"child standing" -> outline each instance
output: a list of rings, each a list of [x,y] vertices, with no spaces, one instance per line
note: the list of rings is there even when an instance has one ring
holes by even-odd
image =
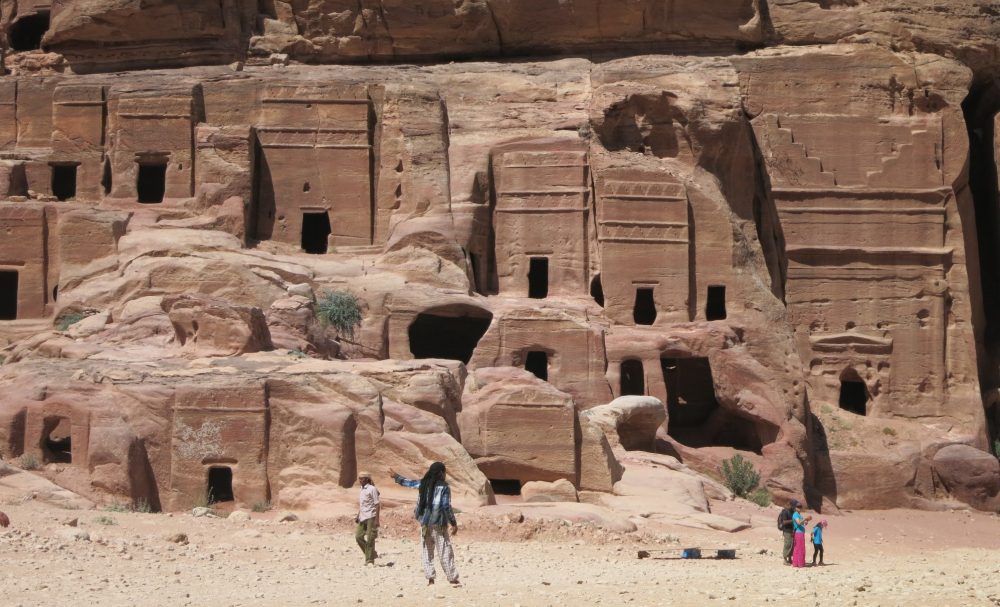
[[[819,565],[824,565],[823,558],[824,554],[823,539],[823,532],[827,525],[827,520],[820,520],[814,527],[812,531],[812,541],[814,550],[813,554],[812,563],[814,567],[817,563],[817,555],[819,559]]]

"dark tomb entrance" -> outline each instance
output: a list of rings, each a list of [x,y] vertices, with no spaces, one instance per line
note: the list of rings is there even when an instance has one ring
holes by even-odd
[[[63,417],[46,418],[44,425],[43,453],[45,463],[61,463],[68,464],[72,463],[72,448],[70,419]]]
[[[865,416],[867,412],[867,405],[869,398],[868,388],[855,371],[851,370],[842,374],[840,387],[839,404],[840,408],[855,414]]]
[[[429,310],[418,315],[408,329],[411,354],[417,359],[436,358],[455,360],[468,364],[478,343],[489,327],[492,321],[492,314],[486,310],[471,306],[448,306]]]
[[[708,289],[706,307],[706,319],[710,321],[717,320],[723,320],[727,318],[726,301],[726,286],[709,286]]]
[[[9,27],[9,41],[11,49],[15,51],[27,51],[40,49],[43,37],[50,25],[50,14],[46,12],[40,12],[35,14],[22,17],[18,19]]]
[[[531,257],[530,262],[528,276],[529,289],[528,298],[543,299],[547,297],[549,286],[549,260],[545,257]]]
[[[166,162],[143,162],[138,165],[137,181],[136,185],[139,203],[148,204],[152,204],[161,203],[165,197],[166,177],[166,172],[167,166]]]
[[[696,357],[692,358],[661,358],[661,366],[667,390],[668,434],[682,444],[693,447],[725,446],[760,453],[762,446],[758,431],[753,421],[740,417],[721,407],[715,395],[711,368],[707,358]]]
[[[597,304],[603,308],[605,305],[605,301],[602,283],[600,274],[596,274],[592,279],[590,287],[590,295]]]
[[[306,253],[313,254],[325,254],[328,250],[328,238],[332,231],[328,213],[324,212],[309,212],[303,213],[301,239],[301,247]]]
[[[643,364],[640,360],[630,359],[622,361],[620,372],[620,390],[621,396],[636,395],[645,395],[644,378],[644,371]]]
[[[521,481],[514,479],[489,479],[493,493],[497,495],[516,496],[521,495],[522,489]]]
[[[529,351],[525,358],[525,370],[533,374],[540,379],[544,381],[548,381],[548,354],[543,351]]]
[[[222,502],[234,501],[234,495],[232,485],[232,480],[233,476],[231,467],[226,466],[213,466],[208,469],[207,489],[208,503],[212,504]]]
[[[654,290],[651,288],[637,288],[636,293],[633,314],[634,321],[636,325],[651,325],[655,322],[657,315],[654,299]]]
[[[77,165],[69,164],[53,164],[51,167],[51,190],[53,195],[60,201],[65,201],[75,197],[77,188]]]
[[[15,320],[17,317],[18,301],[18,272],[14,271],[0,271],[0,320]]]

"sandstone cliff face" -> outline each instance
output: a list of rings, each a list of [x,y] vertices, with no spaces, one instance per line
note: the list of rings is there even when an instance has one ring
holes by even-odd
[[[937,507],[957,499],[988,510],[999,505],[1000,468],[987,452],[998,430],[991,320],[996,299],[996,168],[993,157],[995,18],[987,2],[935,16],[934,8],[893,3],[665,2],[340,2],[332,0],[256,3],[60,2],[0,2],[11,73],[0,81],[0,338],[0,452],[6,458],[35,454],[67,488],[182,508],[218,490],[247,505],[268,499],[301,508],[345,498],[359,468],[417,473],[432,460],[446,461],[463,500],[488,504],[497,489],[568,480],[585,500],[628,509],[628,474],[658,451],[716,477],[721,460],[741,452],[757,465],[774,497],[806,496],[815,507]],[[353,293],[362,319],[352,332],[326,327],[315,314],[326,292]],[[608,56],[414,65],[301,65],[585,52]],[[684,502],[701,503],[707,482],[689,478]],[[641,397],[641,412],[622,408],[618,397]]]

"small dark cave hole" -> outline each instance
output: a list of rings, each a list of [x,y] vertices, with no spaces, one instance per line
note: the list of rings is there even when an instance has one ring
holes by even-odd
[[[460,361],[468,365],[478,344],[492,322],[492,314],[484,309],[469,308],[430,310],[418,315],[408,329],[411,354],[417,359],[437,358]]]
[[[867,387],[864,382],[858,380],[842,379],[840,388],[839,403],[840,408],[855,414],[865,416],[867,413],[867,405],[869,398]]]
[[[42,40],[50,25],[50,14],[44,11],[18,18],[10,27],[8,36],[11,49],[17,52],[41,49]]]
[[[652,325],[655,321],[657,316],[657,312],[654,299],[654,290],[651,288],[637,288],[633,312],[633,318],[636,325]]]
[[[605,305],[605,300],[601,278],[601,274],[596,274],[591,281],[590,290],[590,295],[597,304],[603,308]]]
[[[520,496],[522,492],[522,486],[520,481],[515,479],[489,479],[490,484],[494,494],[510,496]]]
[[[326,212],[310,212],[303,213],[301,233],[301,246],[304,251],[309,254],[324,254],[328,252],[328,238],[332,231],[328,213]]]
[[[166,177],[166,171],[167,167],[166,163],[141,163],[138,167],[137,180],[136,184],[139,203],[148,204],[152,204],[161,203],[165,197]]]
[[[762,445],[756,426],[752,421],[738,416],[721,407],[715,395],[711,368],[707,358],[696,357],[692,358],[661,358],[661,366],[667,390],[668,434],[682,444],[694,448],[721,446],[761,453]]]
[[[77,184],[77,165],[70,165],[59,164],[55,165],[51,165],[51,190],[53,195],[60,201],[66,201],[76,196]]]
[[[18,309],[18,298],[19,276],[17,271],[0,271],[0,320],[16,320]]]
[[[719,320],[723,320],[727,318],[726,300],[726,286],[709,286],[708,289],[706,305],[706,319],[710,321]]]
[[[544,381],[548,381],[548,366],[549,362],[547,353],[543,351],[529,351],[525,358],[525,370],[533,374],[540,379]]]
[[[642,361],[633,359],[628,359],[621,362],[620,377],[620,392],[621,396],[636,395],[645,395],[644,374],[644,370]]]
[[[208,501],[210,504],[234,501],[234,495],[232,483],[233,477],[232,469],[227,466],[214,466],[209,468],[207,482],[207,491]]]
[[[72,456],[71,424],[68,418],[61,417],[46,420],[45,427],[43,451],[45,463],[59,463],[72,464]]]
[[[545,257],[530,257],[528,277],[528,298],[543,299],[547,297],[549,288],[549,260]]]

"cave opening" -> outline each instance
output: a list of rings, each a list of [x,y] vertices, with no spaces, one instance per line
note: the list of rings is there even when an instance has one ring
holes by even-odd
[[[417,315],[409,327],[408,331],[411,354],[417,359],[437,358],[455,360],[468,364],[479,342],[491,324],[493,316],[489,311],[472,306],[448,306],[429,310]]]
[[[139,203],[148,204],[156,204],[162,202],[165,196],[166,178],[166,172],[167,166],[166,162],[141,162],[138,167],[136,186]]]
[[[548,371],[549,360],[548,353],[543,351],[529,351],[525,357],[525,370],[533,374],[538,378],[544,381],[548,381],[549,376]]]
[[[726,300],[726,287],[719,285],[713,285],[708,287],[706,306],[706,318],[708,321],[723,320],[727,318]]]
[[[605,300],[601,278],[601,274],[596,274],[591,281],[590,290],[590,294],[592,298],[597,304],[603,308],[605,305]]]
[[[206,496],[207,494],[209,504],[235,501],[232,482],[233,478],[232,468],[228,466],[213,466],[208,469]]]
[[[77,188],[77,165],[73,164],[50,164],[51,174],[51,190],[53,195],[60,201],[66,201],[75,197]]]
[[[633,312],[633,319],[636,325],[652,325],[655,321],[657,316],[657,312],[654,299],[654,292],[653,288],[637,288],[636,293]]]
[[[522,493],[522,485],[520,481],[515,479],[489,479],[490,484],[494,494],[498,495],[513,496],[520,496]]]
[[[840,384],[839,407],[844,410],[864,417],[867,413],[867,404],[870,399],[868,389],[866,385],[856,373],[850,373],[842,376]]]
[[[46,463],[57,463],[72,464],[72,456],[71,423],[67,417],[50,417],[45,420],[44,426],[43,449],[43,458]]]
[[[113,180],[111,164],[109,159],[105,158],[103,165],[101,184],[105,196],[110,195],[113,184]]]
[[[324,254],[328,252],[328,238],[332,231],[328,212],[325,211],[321,212],[304,212],[302,216],[301,241],[301,246],[302,250],[309,254]]]
[[[695,448],[721,446],[760,453],[763,445],[754,422],[737,415],[720,406],[715,394],[711,368],[708,358],[692,357],[688,358],[661,358],[661,367],[667,391],[668,425],[668,434],[683,445]]]
[[[978,244],[979,272],[978,286],[981,290],[982,317],[986,326],[982,328],[987,356],[980,357],[978,368],[981,387],[984,393],[1000,386],[999,362],[1000,358],[1000,320],[996,312],[1000,303],[1000,188],[998,184],[995,119],[1000,108],[1000,81],[991,80],[974,82],[962,105],[969,138],[968,167],[968,182],[973,202],[975,230]],[[977,319],[978,298],[974,296],[969,298],[974,307],[972,318]],[[970,288],[974,288],[974,267],[970,264]]]
[[[50,26],[50,13],[45,10],[18,18],[9,28],[9,43],[12,50],[17,52],[41,49],[42,38]]]
[[[645,394],[644,376],[644,370],[642,361],[635,359],[622,360],[620,371],[620,396],[638,395],[640,396]]]
[[[18,308],[18,296],[19,276],[17,271],[0,271],[0,320],[16,320]]]
[[[547,297],[549,288],[549,261],[547,257],[532,257],[529,262],[528,283],[528,298],[543,299]]]

